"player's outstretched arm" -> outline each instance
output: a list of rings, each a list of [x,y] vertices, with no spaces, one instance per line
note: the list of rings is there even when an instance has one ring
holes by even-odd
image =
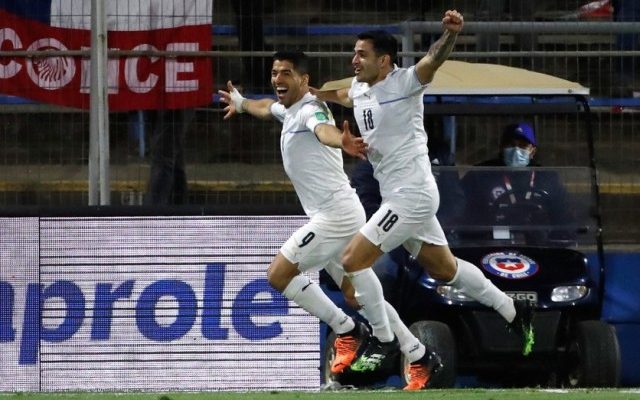
[[[328,146],[336,148],[342,148],[347,154],[365,160],[366,156],[367,145],[361,137],[357,137],[351,134],[348,121],[344,121],[342,133],[336,126],[328,124],[319,124],[315,129],[315,134],[322,143]]]
[[[221,97],[221,101],[228,105],[223,109],[226,113],[223,119],[228,119],[236,114],[246,112],[258,118],[265,119],[270,119],[272,115],[269,107],[274,103],[274,100],[270,99],[253,100],[244,98],[233,85],[229,80],[227,86],[228,91],[220,90],[217,92]]]
[[[432,44],[427,53],[416,65],[416,71],[418,78],[422,84],[426,84],[432,81],[436,71],[444,62],[449,56],[455,44],[458,34],[462,29],[464,22],[462,14],[455,10],[447,10],[442,20],[443,26],[445,30],[441,38]]]
[[[310,87],[311,94],[315,95],[318,99],[322,101],[336,103],[341,105],[345,107],[352,108],[353,104],[352,100],[348,97],[348,89],[326,90],[320,90],[314,87]]]

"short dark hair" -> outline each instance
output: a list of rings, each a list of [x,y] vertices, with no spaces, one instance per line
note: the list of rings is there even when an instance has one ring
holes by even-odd
[[[278,51],[272,56],[273,61],[288,61],[292,63],[294,68],[298,73],[303,74],[309,74],[309,60],[307,55],[303,52],[298,50],[292,51]]]
[[[396,63],[398,48],[398,43],[395,37],[386,31],[382,30],[371,30],[360,33],[357,37],[360,40],[369,40],[372,42],[374,50],[377,56],[385,55],[389,55],[392,63]]]

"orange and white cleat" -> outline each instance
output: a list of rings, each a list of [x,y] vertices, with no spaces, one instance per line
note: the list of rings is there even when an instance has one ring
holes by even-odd
[[[432,376],[436,374],[443,366],[440,357],[434,352],[430,352],[427,350],[422,358],[408,365],[405,371],[405,378],[408,383],[403,389],[409,391],[421,390],[427,388]]]
[[[355,326],[352,330],[346,333],[337,335],[334,345],[334,352],[335,356],[331,366],[331,372],[334,374],[340,374],[350,367],[357,356],[358,351],[361,345],[369,335],[368,329],[364,323],[354,319]]]

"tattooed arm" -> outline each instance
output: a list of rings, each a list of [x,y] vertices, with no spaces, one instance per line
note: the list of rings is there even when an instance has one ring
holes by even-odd
[[[437,70],[444,62],[447,59],[453,48],[458,34],[462,29],[464,20],[462,14],[454,10],[448,10],[442,20],[445,31],[439,40],[432,44],[426,55],[416,64],[416,72],[421,83],[424,84],[431,82]]]

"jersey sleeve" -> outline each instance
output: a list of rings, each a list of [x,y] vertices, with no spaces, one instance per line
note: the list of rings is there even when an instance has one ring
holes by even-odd
[[[271,104],[270,109],[271,114],[279,121],[282,123],[284,121],[286,109],[283,105],[277,102],[275,102]]]
[[[327,106],[326,103],[322,102],[315,101],[305,105],[302,110],[305,125],[311,132],[315,132],[315,128],[320,124],[326,124],[335,125],[335,122],[331,112]]]
[[[394,85],[399,92],[408,94],[423,90],[429,84],[422,84],[419,80],[414,66],[407,68],[401,68],[397,69],[393,72],[395,76]]]
[[[355,89],[358,84],[358,83],[355,77],[354,77],[352,81],[351,86],[348,91],[348,95],[349,99],[353,99],[354,98],[356,93],[356,89]]]

